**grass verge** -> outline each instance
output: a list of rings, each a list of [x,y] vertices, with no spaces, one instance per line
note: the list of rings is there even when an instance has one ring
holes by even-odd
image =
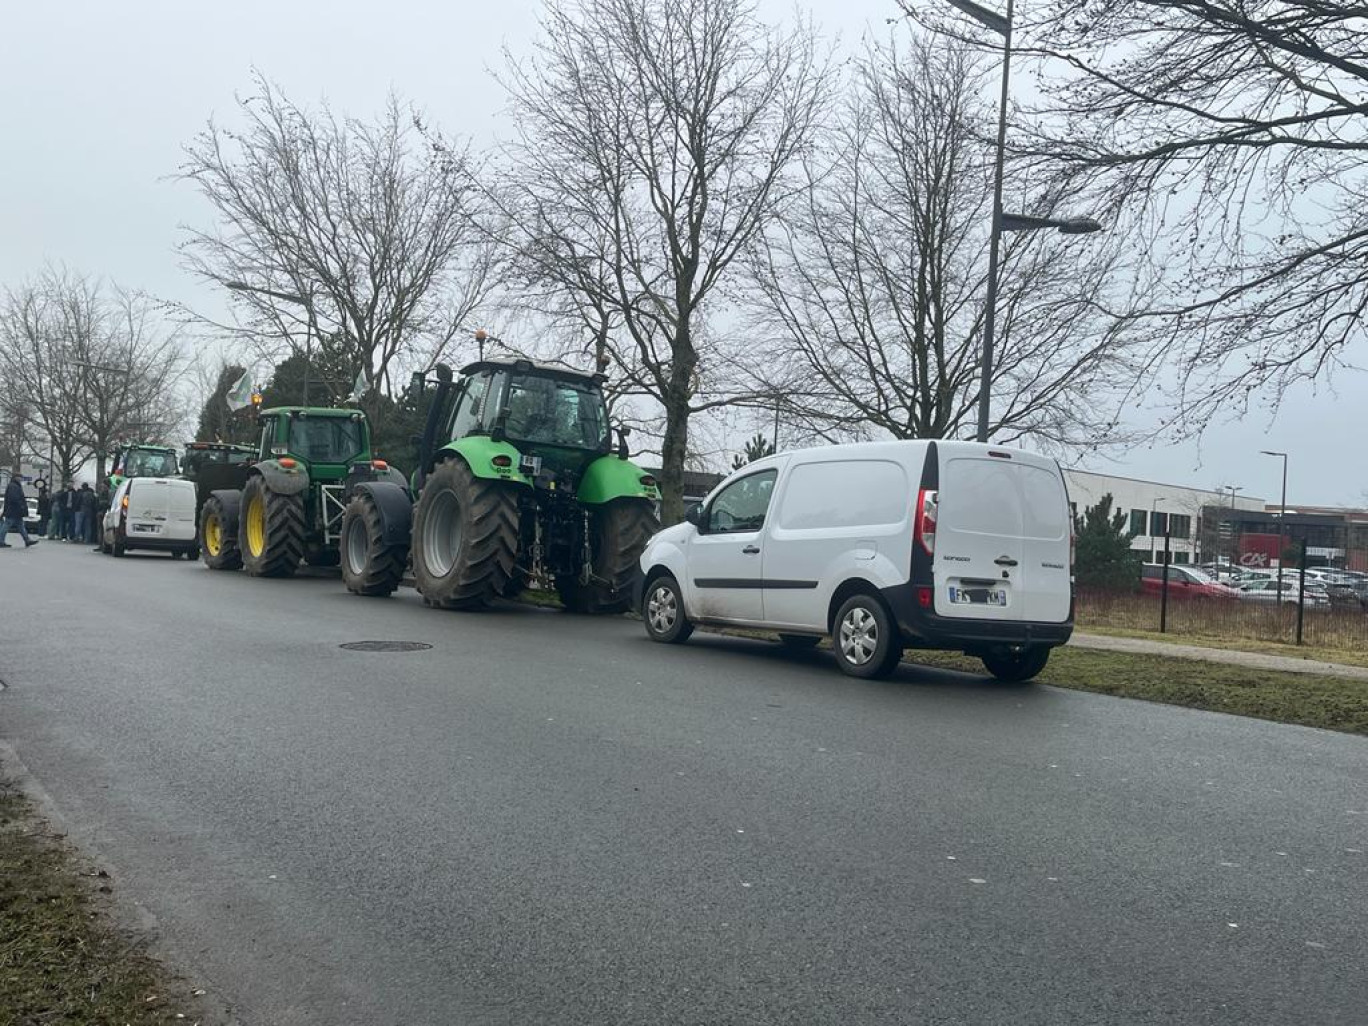
[[[1274,671],[1164,656],[1069,648],[1056,649],[1038,682],[1061,687],[1359,734],[1368,734],[1368,682],[1336,677]],[[983,673],[980,661],[954,653],[910,651],[905,661],[928,666]]]
[[[1223,650],[1275,655],[1306,660],[1314,660],[1368,667],[1368,650],[1316,645],[1297,646],[1290,643],[1221,637],[1212,635],[1161,633],[1154,631],[1092,625],[1076,627],[1080,633],[1149,640],[1169,644],[1178,644]]]
[[[105,895],[113,888],[108,875],[84,867],[75,853],[53,835],[13,786],[0,779],[0,1026],[160,1026],[165,1023],[186,1026],[204,1021],[195,996],[145,952],[143,945],[113,923]]]

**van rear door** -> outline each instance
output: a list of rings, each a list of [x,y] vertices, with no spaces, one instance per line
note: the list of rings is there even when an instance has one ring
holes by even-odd
[[[1053,463],[1022,452],[943,444],[939,448],[940,463],[935,566],[935,613],[947,617],[1063,623],[1069,616],[1070,595],[1068,504],[1060,473]]]
[[[129,503],[127,521],[127,532],[129,536],[161,536],[170,515],[170,482],[164,478],[133,478],[128,493]]]

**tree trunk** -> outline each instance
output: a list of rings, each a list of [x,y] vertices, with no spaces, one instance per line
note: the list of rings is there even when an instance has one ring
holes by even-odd
[[[106,477],[106,453],[103,446],[96,452],[96,488]]]
[[[661,519],[663,527],[678,523],[683,519],[684,505],[684,473],[688,440],[689,398],[687,392],[687,375],[681,376],[676,368],[665,402],[666,423],[662,447],[661,476],[662,504]]]

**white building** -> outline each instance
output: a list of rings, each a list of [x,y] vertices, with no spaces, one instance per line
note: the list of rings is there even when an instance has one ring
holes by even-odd
[[[1203,507],[1225,506],[1243,510],[1263,512],[1266,504],[1263,498],[1236,494],[1232,500],[1232,492],[1148,481],[1069,469],[1064,469],[1070,500],[1076,514],[1094,505],[1106,494],[1113,496],[1112,509],[1126,512],[1128,527],[1136,533],[1131,546],[1149,562],[1162,562],[1165,532],[1169,531],[1171,560],[1175,563],[1200,562],[1215,555],[1200,553],[1201,521]]]

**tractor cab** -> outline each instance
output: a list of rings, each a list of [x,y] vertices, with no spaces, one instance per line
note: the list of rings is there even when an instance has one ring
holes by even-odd
[[[136,444],[128,444],[120,447],[116,450],[109,479],[111,494],[126,478],[147,477],[174,477],[181,474],[176,451],[171,447]]]
[[[260,433],[255,455],[258,461],[277,460],[299,461],[307,465],[310,478],[316,482],[333,482],[345,479],[353,464],[358,462],[371,463],[369,427],[363,413],[358,410],[326,408],[278,407],[262,411],[260,415]]]

